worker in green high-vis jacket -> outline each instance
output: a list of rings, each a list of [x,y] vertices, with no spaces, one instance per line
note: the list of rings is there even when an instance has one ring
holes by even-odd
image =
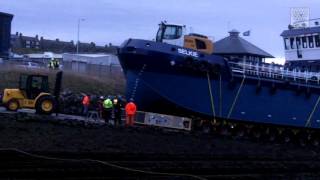
[[[109,121],[111,118],[113,105],[112,101],[110,97],[108,97],[108,98],[104,100],[103,105],[104,113],[105,123],[109,123]]]

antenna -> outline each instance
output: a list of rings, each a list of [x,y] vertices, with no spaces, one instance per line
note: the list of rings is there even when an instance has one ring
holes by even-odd
[[[190,33],[194,33],[194,30],[192,26],[190,26],[189,29]]]
[[[306,7],[295,7],[291,8],[291,26],[293,26],[295,28],[304,28],[309,27],[310,15],[310,8]]]

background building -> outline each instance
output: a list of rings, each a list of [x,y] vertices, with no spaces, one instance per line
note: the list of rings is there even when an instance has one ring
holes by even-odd
[[[51,59],[53,58],[59,61],[60,62],[62,62],[62,54],[57,54],[49,52],[44,52],[46,53],[40,53],[26,54],[24,55],[25,61],[34,62],[41,66],[46,67],[47,67]]]
[[[60,53],[75,53],[76,51],[76,43],[73,42],[75,41],[63,41],[59,39],[58,38],[53,40],[49,39],[45,39],[43,36],[39,37],[38,35],[32,36],[26,36],[21,33],[17,32],[16,33],[11,35],[11,42],[12,52],[16,54],[28,54],[48,52]],[[79,44],[79,52],[82,53],[116,53],[116,47],[111,44],[103,46],[98,46],[93,42],[89,43],[81,42]]]
[[[274,58],[272,55],[263,50],[249,42],[239,36],[239,31],[235,30],[233,30],[229,32],[229,36],[218,41],[214,43],[214,53],[232,59],[237,59],[243,61],[255,63],[263,63],[265,60],[265,58]]]
[[[66,53],[62,55],[63,69],[65,70],[69,70],[77,73],[86,74],[93,76],[105,76],[110,74],[111,73],[113,74],[118,73],[122,74],[122,72],[120,64],[117,56],[112,54],[70,54]]]
[[[11,27],[11,23],[13,18],[13,15],[1,12],[0,13],[0,58],[6,58],[9,56],[10,42]]]

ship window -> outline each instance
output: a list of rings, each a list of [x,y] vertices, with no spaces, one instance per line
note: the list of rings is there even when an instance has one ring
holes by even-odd
[[[301,38],[300,37],[296,37],[296,45],[299,50],[301,47]]]
[[[288,50],[289,48],[289,46],[290,42],[288,38],[285,38],[284,40],[285,50]]]
[[[316,47],[320,47],[320,35],[316,35],[315,38],[315,45]]]
[[[195,39],[196,44],[196,48],[199,49],[206,49],[206,45],[204,41],[197,39]]]
[[[163,38],[166,39],[179,39],[182,35],[182,27],[176,26],[167,26],[165,29],[164,35]]]
[[[295,44],[294,46],[295,39],[294,38],[290,38],[290,43],[291,49],[295,49]]]
[[[305,37],[300,38],[302,39],[302,44],[303,48],[307,48],[307,38]]]
[[[160,26],[160,27],[157,33],[156,40],[158,42],[162,42],[162,36],[163,30],[163,26]]]
[[[313,36],[308,36],[309,46],[309,48],[314,48],[314,41],[312,40],[314,40]]]

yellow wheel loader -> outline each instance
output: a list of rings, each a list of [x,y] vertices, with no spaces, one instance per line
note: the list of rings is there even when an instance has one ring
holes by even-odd
[[[49,87],[48,76],[42,75],[26,75],[24,74],[20,75],[19,88],[17,89],[5,89],[3,94],[2,101],[3,105],[5,106],[7,110],[12,111],[16,111],[21,108],[35,109],[37,114],[45,114],[49,115],[57,110],[58,99],[60,92],[62,76],[62,72],[58,72],[56,77],[56,81],[54,91],[54,96],[49,91]]]

